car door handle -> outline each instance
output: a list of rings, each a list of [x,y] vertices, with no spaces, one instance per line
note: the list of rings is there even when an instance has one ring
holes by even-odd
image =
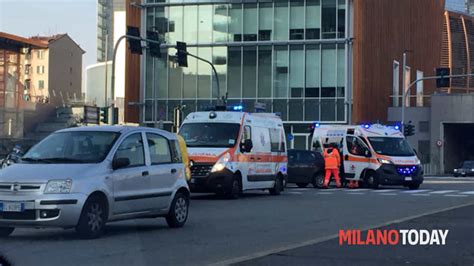
[[[149,174],[149,172],[147,171],[143,171],[142,174],[142,176],[148,176]]]
[[[171,173],[174,174],[178,171],[175,169],[171,169]]]

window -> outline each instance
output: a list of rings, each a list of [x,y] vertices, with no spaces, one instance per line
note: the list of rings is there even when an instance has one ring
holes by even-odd
[[[304,29],[305,25],[304,18],[304,1],[290,1],[290,37],[289,35],[290,40],[299,40],[304,39]]]
[[[44,80],[39,80],[38,83],[38,88],[40,89],[44,89]]]
[[[243,18],[242,5],[240,4],[232,4],[228,12],[229,12],[230,22],[229,27],[230,41],[238,42],[242,41],[242,34]]]
[[[44,59],[44,51],[42,50],[38,50],[37,53],[37,58],[40,59]]]
[[[182,163],[182,156],[180,150],[180,145],[178,141],[179,140],[172,140],[174,141],[170,141],[170,144],[172,156],[172,162],[175,163]]]
[[[159,135],[155,134],[147,133],[147,138],[150,156],[151,164],[155,164],[170,163],[172,162],[172,158],[168,141],[167,139]]]
[[[277,40],[288,40],[289,35],[288,22],[288,1],[286,0],[275,0],[274,22],[274,28],[275,32],[274,39]]]
[[[245,140],[251,140],[252,138],[251,131],[251,127],[247,125],[247,126],[244,127],[244,129],[241,139],[241,143],[244,143]]]
[[[142,139],[141,133],[137,133],[127,137],[119,146],[115,155],[115,158],[127,158],[131,161],[129,167],[141,166],[145,165],[144,154],[143,140]]]
[[[260,46],[258,49],[258,98],[265,97],[270,97],[271,95],[272,65],[271,67],[272,59],[272,52],[270,46]]]
[[[404,72],[405,78],[405,93],[408,89],[409,85],[411,82],[411,67],[407,66],[406,67]],[[410,95],[407,95],[404,103],[406,107],[409,107],[410,105]],[[403,100],[402,101],[403,103]]]
[[[268,41],[272,39],[272,28],[273,12],[272,3],[260,3],[259,6],[259,38],[258,36],[259,41]]]
[[[258,26],[257,4],[244,4],[244,18],[243,33],[244,33],[243,37],[243,41],[257,41],[257,31],[258,33],[257,24]]]
[[[280,128],[270,128],[269,130],[270,136],[271,148],[271,152],[283,152],[284,150],[284,136]]]
[[[26,75],[30,74],[31,69],[31,65],[27,64],[29,65],[25,65],[25,73]]]
[[[361,140],[356,137],[351,136],[347,136],[346,138],[346,142],[347,148],[349,152],[350,153],[357,156],[365,156],[365,152],[367,149]]]
[[[421,81],[416,83],[416,106],[418,107],[422,107],[423,105],[423,93],[424,95],[423,88],[423,81]],[[423,78],[424,74],[422,71],[417,70],[417,74],[416,78],[417,80]]]
[[[399,74],[400,70],[399,62],[397,61],[393,61],[393,73],[392,78],[393,76],[392,87],[392,95],[393,93],[392,103],[393,107],[398,107],[399,105]]]
[[[241,98],[241,80],[242,82],[241,76],[242,68],[241,55],[242,55],[240,47],[229,47],[228,50],[228,90],[230,98]]]
[[[43,66],[37,66],[37,74],[44,74],[45,72],[45,67]]]
[[[321,17],[320,15],[321,11],[320,0],[307,0],[306,3],[306,39],[320,39]],[[312,19],[307,19],[310,18]]]

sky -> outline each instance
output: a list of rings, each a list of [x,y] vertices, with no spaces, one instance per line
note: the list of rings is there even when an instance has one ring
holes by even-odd
[[[97,0],[0,0],[0,31],[26,37],[38,35],[52,35],[60,33],[66,33],[87,52],[83,55],[83,68],[88,65],[96,63],[96,42]]]

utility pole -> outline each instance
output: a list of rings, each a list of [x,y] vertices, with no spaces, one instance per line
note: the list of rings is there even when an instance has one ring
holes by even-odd
[[[406,59],[407,53],[406,49],[403,53],[402,73],[402,96],[403,94],[401,105],[402,103],[402,119],[401,123],[403,127],[404,123],[404,121],[405,113],[404,115],[405,109],[405,97],[404,97],[406,89],[405,87],[406,83]],[[398,98],[398,95],[397,96]]]
[[[105,91],[104,106],[108,106],[108,102],[107,98],[108,96],[108,30],[105,37]]]

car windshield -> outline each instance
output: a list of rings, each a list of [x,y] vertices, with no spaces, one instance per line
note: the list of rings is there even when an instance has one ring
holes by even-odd
[[[474,161],[465,161],[464,163],[463,161],[462,168],[470,169],[473,169],[474,167]]]
[[[234,147],[237,141],[238,136],[239,132],[240,124],[232,123],[189,123],[183,125],[180,130],[179,134],[183,137],[188,147]]]
[[[368,137],[370,143],[377,154],[391,156],[414,156],[414,152],[406,140],[407,139],[401,138],[379,137]]]
[[[108,153],[120,134],[113,132],[106,132],[78,131],[76,132],[64,132],[54,133],[50,135],[42,141],[30,149],[22,158],[22,162],[31,163],[37,162],[42,163],[98,163],[104,160]]]

